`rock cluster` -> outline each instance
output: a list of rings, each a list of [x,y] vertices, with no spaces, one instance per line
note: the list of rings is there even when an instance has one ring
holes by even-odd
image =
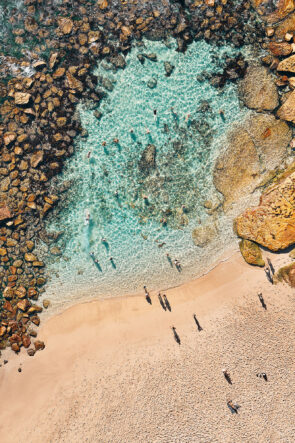
[[[263,62],[275,72],[276,76],[275,84],[278,88],[278,95],[269,109],[274,111],[279,119],[289,122],[291,126],[295,123],[295,58],[292,54],[295,50],[295,2],[291,0],[281,0],[277,2],[272,2],[268,0],[253,0],[253,5],[262,17],[266,24],[266,33],[270,40],[268,47],[270,55],[263,58]],[[294,198],[295,186],[295,179],[294,168],[292,164],[283,174],[279,173],[274,183],[263,191],[260,201],[259,206],[247,210],[235,220],[237,234],[244,239],[253,241],[274,251],[282,250],[295,243],[295,202]],[[288,267],[281,269],[277,274],[277,279],[286,281],[293,286],[294,282],[294,268],[293,264]],[[263,98],[257,89],[264,83],[259,81],[256,89],[258,98],[257,103],[270,99],[270,94]],[[265,90],[273,89],[268,79]],[[251,96],[250,86],[247,94]],[[254,93],[252,102],[255,106]],[[268,154],[272,158],[271,149]],[[294,146],[293,139],[290,147]],[[278,97],[280,102],[276,105]],[[261,78],[257,74],[256,79]],[[265,134],[269,134],[268,129]]]

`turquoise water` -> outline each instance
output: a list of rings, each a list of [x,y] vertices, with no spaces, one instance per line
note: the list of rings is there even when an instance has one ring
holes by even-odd
[[[101,90],[107,85],[107,94],[97,110],[80,103],[79,110],[83,127],[88,131],[88,137],[80,139],[75,156],[69,160],[60,181],[71,181],[72,185],[59,214],[53,214],[46,224],[49,231],[64,231],[57,243],[64,255],[59,259],[49,254],[51,282],[48,287],[48,294],[59,300],[61,289],[68,297],[74,288],[87,298],[95,290],[95,295],[108,296],[137,292],[145,284],[151,288],[162,288],[180,283],[203,272],[233,244],[232,221],[219,210],[210,213],[203,204],[210,199],[213,206],[218,206],[221,200],[212,183],[212,170],[217,155],[224,146],[223,137],[228,127],[236,120],[242,118],[246,111],[240,108],[235,85],[229,84],[221,91],[210,86],[209,81],[201,82],[198,76],[204,71],[214,71],[222,69],[210,60],[216,56],[221,60],[228,54],[234,53],[230,47],[214,48],[204,42],[193,43],[184,55],[175,51],[173,41],[167,46],[160,42],[144,42],[144,47],[135,47],[126,58],[127,67],[114,73],[104,62],[99,66],[96,73],[99,77]],[[196,227],[209,224],[216,234],[215,238],[206,245],[196,246],[192,239],[192,230]],[[142,153],[150,143],[156,147],[155,163],[149,168],[144,168],[141,159]],[[146,60],[142,65],[137,58],[138,53],[156,53],[157,61]],[[164,61],[168,61],[175,67],[170,77],[165,76]],[[183,267],[179,273],[173,264],[174,259],[178,259]],[[153,88],[147,86],[151,79],[158,84]],[[89,211],[90,223],[85,225],[85,216]],[[218,112],[223,109],[225,119]],[[172,259],[172,263],[166,257],[167,252]],[[97,119],[97,111],[103,114]],[[91,251],[97,263],[90,256]],[[154,110],[158,113],[155,119]]]

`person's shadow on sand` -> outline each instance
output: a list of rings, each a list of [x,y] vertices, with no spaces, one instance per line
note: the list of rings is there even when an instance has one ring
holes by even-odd
[[[145,297],[147,302],[151,305],[152,303],[152,301],[149,294],[147,292]]]
[[[196,316],[196,314],[194,314],[193,317],[197,326],[198,330],[198,331],[202,331],[203,329],[200,324]]]
[[[173,325],[171,328],[173,332],[175,341],[176,341],[180,346],[181,342],[180,338],[177,332],[175,327]]]
[[[163,297],[165,304],[166,307],[169,312],[171,312],[171,306],[165,294],[164,293]]]
[[[163,301],[161,294],[159,292],[158,297],[159,301],[162,308],[163,309],[166,311],[166,307],[164,302]]]

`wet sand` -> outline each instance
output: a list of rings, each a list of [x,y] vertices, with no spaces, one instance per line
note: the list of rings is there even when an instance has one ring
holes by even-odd
[[[152,305],[148,304],[143,295],[110,299],[76,305],[49,319],[43,325],[37,338],[46,341],[46,348],[31,358],[22,353],[18,356],[8,354],[9,363],[0,368],[0,397],[2,401],[0,427],[0,439],[1,443],[58,442],[213,442],[293,442],[295,437],[294,406],[295,402],[294,383],[295,302],[294,291],[284,285],[273,286],[267,282],[263,270],[247,266],[237,253],[201,278],[165,292],[171,306],[171,312],[162,310],[156,293],[151,295]],[[241,405],[237,414],[232,414],[227,405],[229,399]],[[289,261],[286,255],[280,254],[273,258],[275,266]],[[263,309],[256,294],[262,290],[267,309]],[[222,373],[223,367],[229,371],[233,384],[228,384]],[[175,326],[181,341],[180,346],[174,340],[171,326]],[[269,381],[256,377],[257,372],[266,372]],[[200,332],[193,318],[194,312],[202,328]],[[21,363],[22,373],[17,371]]]

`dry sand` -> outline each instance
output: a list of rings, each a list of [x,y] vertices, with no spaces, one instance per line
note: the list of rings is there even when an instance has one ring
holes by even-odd
[[[0,368],[0,394],[1,402],[0,443],[59,442],[238,442],[295,442],[294,406],[295,402],[294,382],[295,302],[294,291],[283,285],[273,286],[266,281],[263,270],[247,266],[236,253],[230,260],[219,265],[206,276],[166,292],[173,312],[162,310],[156,295],[152,295],[152,305],[148,304],[143,296],[124,297],[80,304],[70,308],[46,321],[38,337],[45,340],[46,348],[31,358],[23,353],[19,356],[9,355],[9,363]],[[229,399],[241,405],[238,414],[232,414],[226,404]],[[174,324],[181,340],[180,346],[175,342],[170,328]],[[223,377],[222,368],[227,368],[234,384],[229,385]],[[261,289],[268,309],[263,309],[257,296]],[[193,319],[194,312],[204,330],[198,331]],[[257,372],[267,372],[268,382],[255,376]],[[284,255],[274,257],[274,263],[288,261]],[[22,372],[17,371],[21,362]]]

